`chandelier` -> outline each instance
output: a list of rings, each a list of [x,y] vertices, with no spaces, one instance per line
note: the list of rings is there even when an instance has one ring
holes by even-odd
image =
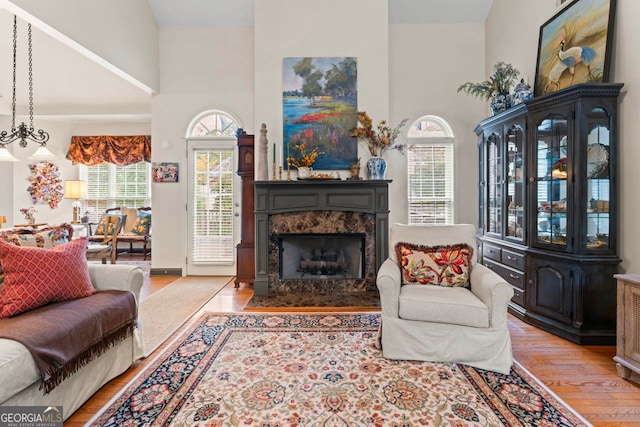
[[[13,35],[13,92],[11,109],[12,111],[12,123],[10,131],[4,131],[0,132],[0,161],[18,161],[7,149],[7,145],[15,141],[19,140],[20,147],[26,147],[28,139],[40,145],[29,159],[34,160],[51,160],[57,157],[46,148],[46,144],[49,139],[49,134],[41,129],[35,131],[33,124],[33,84],[32,61],[32,39],[31,24],[28,22],[28,49],[29,83],[29,116],[30,122],[28,126],[23,122],[16,127],[16,75],[17,29],[17,18],[14,14]]]

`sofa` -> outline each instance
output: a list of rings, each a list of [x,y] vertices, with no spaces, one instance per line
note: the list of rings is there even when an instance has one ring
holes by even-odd
[[[83,271],[91,289],[89,296],[72,299],[57,299],[34,308],[5,317],[5,309],[10,306],[10,293],[6,290],[16,282],[9,279],[16,270],[6,248],[16,248],[15,241],[6,238],[12,233],[2,232],[0,236],[0,260],[7,278],[0,285],[0,379],[0,406],[62,406],[65,420],[69,417],[106,383],[123,373],[137,360],[143,357],[143,342],[137,316],[140,292],[143,282],[143,272],[139,267],[128,265],[87,264],[84,254],[86,237],[67,242],[53,240],[55,248],[30,247],[19,249],[29,251],[49,251],[56,256],[66,256],[73,249],[79,267],[67,266],[55,270],[56,273],[73,272],[78,268]],[[68,334],[62,340],[54,339],[41,345],[45,351],[39,357],[27,349],[29,334],[21,334],[15,339],[6,338],[15,332],[17,323],[21,325],[18,330],[30,325],[36,330],[32,335],[54,336],[55,328],[77,332]],[[67,358],[68,363],[60,365],[54,364],[52,370],[42,370],[43,360],[54,359],[66,350],[57,348],[60,341],[73,341],[75,347],[88,350],[78,357]],[[128,311],[126,322],[119,319],[108,321],[122,311]],[[128,307],[124,310],[125,301]]]

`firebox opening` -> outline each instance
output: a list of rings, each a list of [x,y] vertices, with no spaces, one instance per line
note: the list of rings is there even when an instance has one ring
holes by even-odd
[[[280,279],[307,279],[314,280],[326,278],[335,279],[359,279],[363,278],[365,256],[365,233],[321,234],[281,234],[278,239],[279,249],[279,271]]]

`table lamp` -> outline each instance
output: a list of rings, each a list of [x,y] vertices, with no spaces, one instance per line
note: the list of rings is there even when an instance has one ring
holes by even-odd
[[[76,224],[80,223],[81,207],[80,199],[83,199],[87,197],[87,187],[85,181],[77,180],[65,180],[65,198],[70,199],[74,199],[73,205],[73,217],[72,224]]]

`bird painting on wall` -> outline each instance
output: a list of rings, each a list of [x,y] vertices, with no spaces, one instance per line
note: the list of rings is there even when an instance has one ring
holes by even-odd
[[[586,46],[576,46],[565,49],[566,42],[563,38],[560,43],[560,49],[558,53],[559,62],[552,68],[547,77],[547,83],[543,92],[546,93],[551,89],[556,90],[559,88],[559,82],[564,71],[568,70],[571,76],[568,86],[572,85],[574,77],[576,64],[584,64],[587,68],[588,77],[592,75],[590,65],[597,55],[596,51],[590,47]]]
[[[611,38],[615,5],[615,0],[575,0],[540,27],[540,37],[534,89],[534,96],[545,94],[583,83],[599,83],[608,81]]]

